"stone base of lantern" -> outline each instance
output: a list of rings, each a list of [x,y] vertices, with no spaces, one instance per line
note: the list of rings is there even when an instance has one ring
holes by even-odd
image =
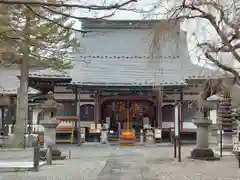
[[[196,159],[210,161],[216,160],[220,160],[220,158],[219,157],[215,157],[214,154],[213,150],[210,148],[196,148],[192,150],[191,153],[191,157],[189,158]]]
[[[219,160],[220,158],[215,157],[212,149],[207,146],[209,146],[208,139],[208,127],[211,123],[211,121],[204,119],[197,119],[199,120],[194,120],[193,122],[197,127],[197,146],[196,148],[192,150],[190,159],[191,158],[193,159],[206,160],[210,160],[208,161],[215,160]]]
[[[56,148],[57,149],[52,149],[52,160],[65,160],[66,158],[66,156],[63,156],[61,151],[60,150]],[[41,150],[40,151],[40,159],[44,161],[47,160],[47,154],[46,156],[47,150],[48,149],[43,149]]]
[[[56,128],[60,123],[60,121],[51,119],[47,119],[49,120],[43,120],[40,122],[41,124],[44,128],[44,149],[40,151],[40,155],[42,160],[46,160],[47,156],[47,150],[49,146],[52,146],[52,160],[63,160],[67,157],[66,156],[62,156],[62,154],[60,150],[56,148],[55,149],[56,137]]]

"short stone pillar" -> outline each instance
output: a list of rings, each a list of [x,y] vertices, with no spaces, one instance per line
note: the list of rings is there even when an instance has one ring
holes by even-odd
[[[144,136],[143,129],[141,129],[140,132],[140,144],[143,144],[144,142]]]
[[[147,145],[151,145],[155,144],[154,134],[152,129],[146,129],[145,138],[145,144]]]
[[[191,158],[196,159],[207,160],[211,160],[215,159],[213,150],[210,147],[209,149],[208,134],[208,128],[211,123],[212,123],[210,120],[206,119],[204,119],[202,112],[200,112],[200,111],[196,113],[196,119],[192,121],[197,127],[197,147],[191,151]]]
[[[106,125],[103,125],[102,129],[101,130],[101,143],[103,144],[107,144],[108,142],[108,128],[107,130]]]

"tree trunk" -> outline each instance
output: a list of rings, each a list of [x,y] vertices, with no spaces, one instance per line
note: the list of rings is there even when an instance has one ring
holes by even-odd
[[[25,41],[22,42],[21,51],[23,55],[20,62],[19,66],[20,72],[20,88],[18,92],[18,97],[17,108],[16,113],[17,111],[15,130],[15,137],[14,146],[21,147],[25,147],[25,133],[27,132],[28,116],[28,82],[29,68],[29,64],[30,42],[29,44],[30,36],[29,32],[30,30],[30,22],[31,18],[28,15],[26,11],[26,22],[24,27]]]
[[[29,71],[28,62],[29,61],[23,60],[20,65],[20,70],[21,74],[20,79],[20,88],[18,89],[18,93],[17,95],[18,97],[16,114],[17,113],[16,119],[15,132],[15,138],[13,145],[15,145],[18,147],[24,147],[25,141],[24,143],[25,138],[24,136],[27,128],[28,116],[28,75]]]

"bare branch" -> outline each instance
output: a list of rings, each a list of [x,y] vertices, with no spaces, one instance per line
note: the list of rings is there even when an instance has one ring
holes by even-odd
[[[20,0],[0,0],[0,4],[15,5],[22,5],[39,6],[57,7],[58,7],[79,8],[89,10],[95,10],[99,11],[104,10],[118,9],[123,7],[127,5],[133,3],[138,1],[136,0],[128,0],[124,2],[119,4],[117,3],[110,5],[101,6],[99,5],[84,5],[69,3],[62,3],[58,2],[54,3],[46,2],[40,0],[40,1],[21,0]]]
[[[221,39],[224,45],[229,48],[229,50],[238,62],[240,62],[240,56],[236,51],[232,45],[233,44],[229,43],[229,40],[225,33],[223,32],[217,22],[216,17],[212,14],[204,11],[198,7],[193,5],[186,5],[185,3],[184,8],[185,8],[189,10],[196,11],[196,12],[201,13],[201,17],[204,19],[208,20],[212,26],[216,31]],[[224,12],[222,10],[221,12],[221,16],[224,16]],[[219,7],[217,7],[217,10],[219,10]],[[206,3],[205,5],[207,5]]]
[[[53,13],[62,15],[63,16],[79,20],[90,19],[92,18],[88,17],[84,17],[74,16],[70,14],[65,13],[58,11],[46,6],[41,6],[42,8],[47,10],[48,11]],[[114,15],[115,13],[115,11],[111,13],[100,17],[94,18],[95,19],[101,19],[108,18]]]
[[[43,19],[53,23],[59,26],[60,27],[71,30],[82,33],[87,33],[92,31],[87,31],[76,29],[71,27],[65,26],[64,25],[57,22],[44,16],[40,15],[40,14],[35,12],[31,7],[32,6],[26,5],[25,5],[32,13]]]

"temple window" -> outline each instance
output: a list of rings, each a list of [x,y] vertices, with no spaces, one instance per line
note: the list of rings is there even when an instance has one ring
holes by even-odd
[[[164,105],[162,108],[162,121],[165,122],[174,122],[174,110],[175,110],[173,105]]]
[[[63,109],[59,109],[57,113],[57,116],[76,116],[76,103],[74,102],[61,102],[63,105]]]

